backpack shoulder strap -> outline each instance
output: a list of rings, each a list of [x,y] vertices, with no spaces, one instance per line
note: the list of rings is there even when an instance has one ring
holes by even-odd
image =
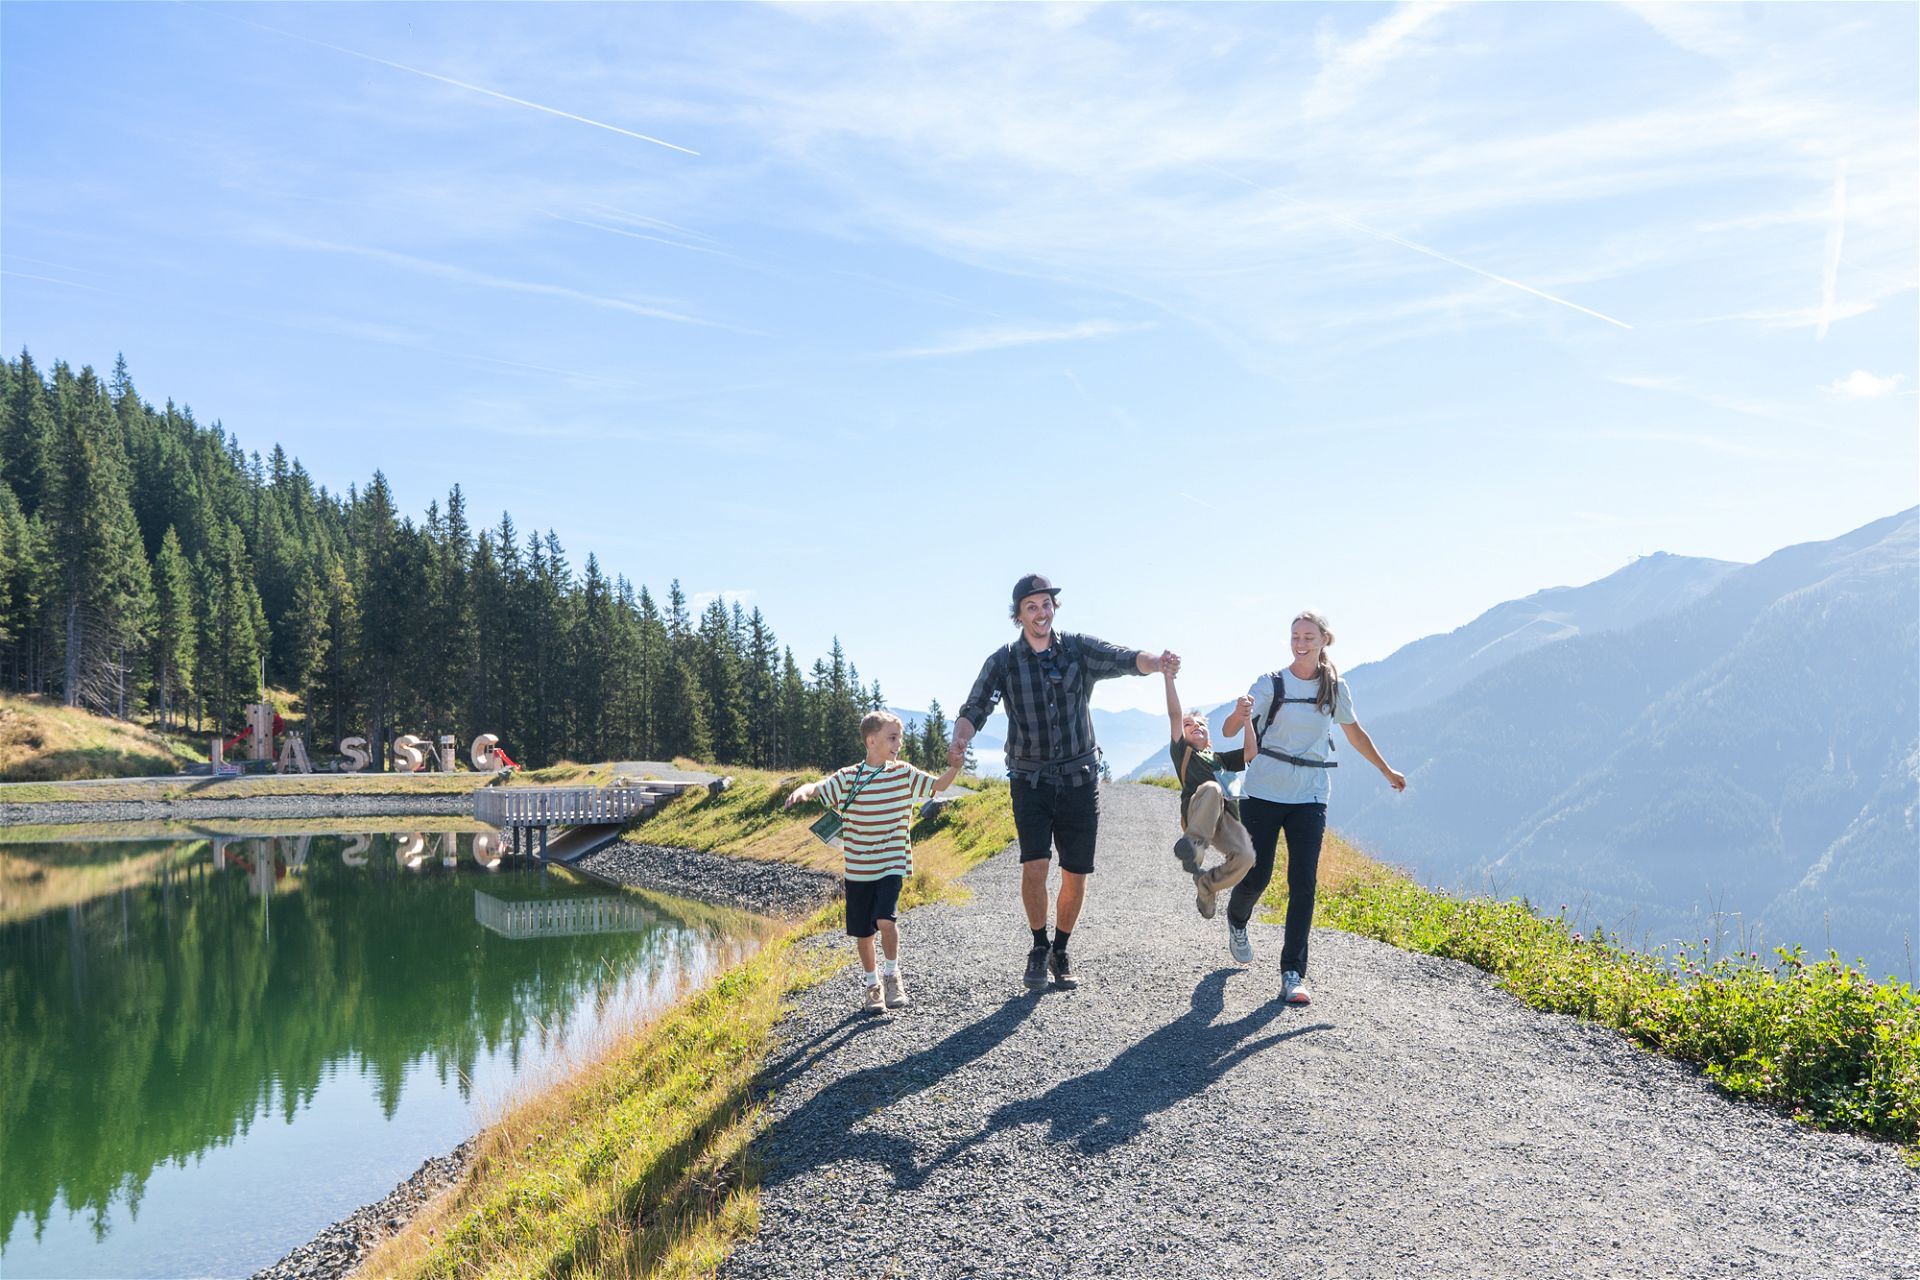
[[[1193,754],[1193,749],[1190,744],[1183,744],[1186,749],[1177,768],[1176,779],[1184,789],[1184,777],[1186,769],[1191,762]]]

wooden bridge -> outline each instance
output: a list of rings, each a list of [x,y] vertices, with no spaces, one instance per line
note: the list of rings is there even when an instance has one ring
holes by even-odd
[[[609,786],[529,786],[484,788],[475,794],[474,815],[477,820],[500,829],[507,838],[510,851],[549,860],[568,861],[614,840],[626,823],[654,812],[662,803],[686,791],[725,789],[730,779],[716,779],[712,782],[639,780],[618,780]],[[549,844],[550,831],[557,826],[570,829]]]

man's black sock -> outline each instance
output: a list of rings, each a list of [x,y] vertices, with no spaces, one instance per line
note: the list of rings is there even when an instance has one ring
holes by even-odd
[[[1071,935],[1069,931],[1056,927],[1052,947],[1055,952],[1066,952]]]
[[[1033,945],[1037,948],[1044,948],[1048,946],[1048,930],[1043,926],[1032,930],[1033,936]]]

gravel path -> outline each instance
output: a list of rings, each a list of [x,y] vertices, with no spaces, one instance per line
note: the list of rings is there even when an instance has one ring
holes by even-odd
[[[840,893],[840,880],[835,874],[787,864],[726,857],[687,848],[620,842],[598,850],[566,864],[601,879],[693,899],[746,909],[764,915],[791,917],[809,912]]]
[[[1016,860],[998,856],[970,875],[971,901],[916,910],[902,923],[912,1009],[869,1021],[856,1014],[857,977],[851,968],[803,995],[782,1026],[783,1047],[768,1071],[775,1125],[762,1143],[761,1229],[724,1266],[723,1277],[909,1276],[1506,1276],[1510,1275],[1920,1277],[1920,1179],[1890,1147],[1804,1129],[1767,1111],[1728,1101],[1688,1069],[1637,1050],[1614,1032],[1526,1009],[1472,968],[1329,930],[1315,934],[1313,1007],[1288,1009],[1277,1001],[1279,925],[1253,926],[1259,960],[1243,971],[1226,956],[1224,920],[1201,921],[1170,854],[1178,797],[1155,787],[1107,787],[1098,867],[1073,944],[1081,989],[1027,995],[1018,981],[1029,939],[1018,909]]]

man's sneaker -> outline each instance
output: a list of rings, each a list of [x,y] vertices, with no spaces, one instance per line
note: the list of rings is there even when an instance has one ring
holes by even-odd
[[[1194,873],[1196,889],[1196,906],[1201,917],[1209,920],[1215,917],[1217,906],[1217,894],[1206,881],[1204,873]]]
[[[1189,875],[1197,874],[1200,870],[1201,851],[1196,841],[1190,836],[1183,834],[1174,844],[1174,853],[1182,868]]]
[[[863,1001],[863,1012],[870,1016],[882,1014],[885,1010],[886,1004],[882,991],[882,987],[878,984],[865,986],[865,993]]]
[[[1228,932],[1230,954],[1236,962],[1244,965],[1253,963],[1254,951],[1247,930],[1243,927],[1230,926]]]
[[[1054,984],[1063,989],[1075,989],[1079,984],[1079,980],[1071,971],[1069,956],[1065,950],[1056,949],[1051,951],[1049,964]]]
[[[897,975],[887,975],[882,978],[885,1007],[889,1009],[901,1009],[909,1007],[911,1002],[904,989],[903,980]]]
[[[1282,994],[1284,1004],[1300,1006],[1310,1005],[1312,998],[1311,993],[1303,976],[1293,971],[1288,971],[1283,975]]]
[[[1047,983],[1047,970],[1050,948],[1044,944],[1033,946],[1029,953],[1023,982],[1028,989],[1037,990],[1044,988]]]

